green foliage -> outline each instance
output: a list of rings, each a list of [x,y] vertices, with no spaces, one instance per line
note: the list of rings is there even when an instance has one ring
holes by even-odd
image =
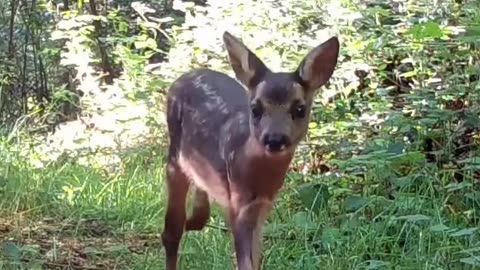
[[[59,14],[45,2],[41,2],[30,19],[22,12],[24,29],[36,29],[36,39],[42,41],[36,50],[48,67],[51,98],[45,110],[55,116],[68,103],[83,113],[81,120],[67,122],[45,137],[33,138],[21,128],[39,126],[35,111],[41,111],[39,102],[30,97],[25,115],[13,125],[1,125],[0,142],[0,239],[15,239],[1,242],[0,269],[21,265],[27,269],[67,264],[78,259],[80,267],[117,267],[121,269],[162,269],[164,256],[158,235],[146,236],[161,231],[164,203],[164,141],[163,96],[169,84],[182,73],[192,68],[207,67],[233,75],[221,41],[222,31],[227,30],[240,37],[274,70],[293,70],[308,50],[333,34],[338,35],[341,42],[341,56],[333,78],[317,96],[306,142],[301,147],[265,229],[265,267],[276,269],[358,269],[472,269],[479,266],[480,244],[478,226],[480,205],[479,176],[479,144],[480,9],[475,1],[313,1],[209,0],[207,8],[180,1],[174,5],[186,13],[185,18],[152,10],[143,4],[118,1],[119,8],[98,6],[99,14],[93,15],[79,2]],[[181,267],[191,269],[231,269],[231,238],[218,230],[226,225],[217,207],[204,232],[187,234],[182,245]],[[0,69],[0,92],[11,88],[22,73],[10,68]],[[112,83],[105,86],[105,54],[116,74]],[[6,67],[21,58],[0,63]],[[37,54],[27,50],[27,61]],[[167,59],[150,63],[155,56]],[[70,80],[59,79],[66,72]],[[45,20],[39,15],[43,12],[49,14]],[[9,45],[0,39],[0,47]],[[100,160],[115,157],[114,162]]]

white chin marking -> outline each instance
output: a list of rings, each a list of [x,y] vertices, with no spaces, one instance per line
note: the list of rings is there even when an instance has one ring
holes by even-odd
[[[285,145],[284,145],[279,149],[281,150],[275,151],[269,151],[266,147],[265,149],[265,153],[269,156],[280,156],[284,155],[289,151],[286,151],[287,149]]]

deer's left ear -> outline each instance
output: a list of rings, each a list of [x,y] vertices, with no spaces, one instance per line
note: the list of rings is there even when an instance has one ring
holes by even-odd
[[[311,50],[304,58],[299,65],[296,71],[297,75],[310,90],[316,90],[327,82],[331,77],[336,66],[339,53],[339,40],[335,37],[333,37]]]

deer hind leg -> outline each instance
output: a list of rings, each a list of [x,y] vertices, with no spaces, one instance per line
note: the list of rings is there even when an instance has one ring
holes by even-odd
[[[262,254],[262,228],[268,213],[271,208],[271,201],[264,199],[257,199],[250,203],[239,208],[235,212],[235,207],[233,210],[234,212],[232,218],[232,229],[237,262],[237,270],[260,270],[261,268]]]
[[[206,192],[197,187],[196,187],[194,192],[193,205],[192,214],[188,219],[186,223],[186,231],[199,231],[203,229],[207,223],[210,216],[210,205],[208,195]]]
[[[167,165],[167,176],[168,200],[164,223],[164,229],[162,233],[162,241],[166,254],[166,270],[177,270],[177,261],[179,245],[184,231],[186,216],[186,198],[189,187],[189,183],[188,179],[179,166],[177,162],[169,158]]]

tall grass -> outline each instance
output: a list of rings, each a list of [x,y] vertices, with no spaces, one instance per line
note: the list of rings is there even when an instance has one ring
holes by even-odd
[[[326,204],[310,209],[301,203],[299,188],[303,180],[301,176],[291,173],[265,228],[264,262],[267,269],[473,269],[478,262],[480,247],[475,218],[467,213],[457,213],[449,198],[474,186],[467,178],[462,186],[454,187],[449,183],[450,175],[440,174],[432,166],[417,169],[401,180],[409,183],[390,198],[383,183],[385,171],[371,169],[364,182],[370,185],[353,197],[345,192],[345,178],[329,176],[319,177],[309,180],[327,186],[331,197]],[[35,262],[48,268],[57,262],[63,269],[72,269],[76,256],[69,243],[74,242],[86,255],[88,264],[119,269],[163,269],[164,256],[159,235],[163,226],[163,215],[165,204],[163,150],[150,148],[123,156],[124,164],[116,174],[107,176],[98,171],[70,163],[54,164],[42,169],[29,168],[20,162],[14,164],[1,161],[0,174],[0,239],[3,243],[0,265],[28,269]],[[181,269],[233,269],[233,252],[230,234],[220,229],[226,225],[216,205],[209,225],[204,231],[185,233],[181,248]],[[48,253],[57,249],[58,256],[55,260]]]

